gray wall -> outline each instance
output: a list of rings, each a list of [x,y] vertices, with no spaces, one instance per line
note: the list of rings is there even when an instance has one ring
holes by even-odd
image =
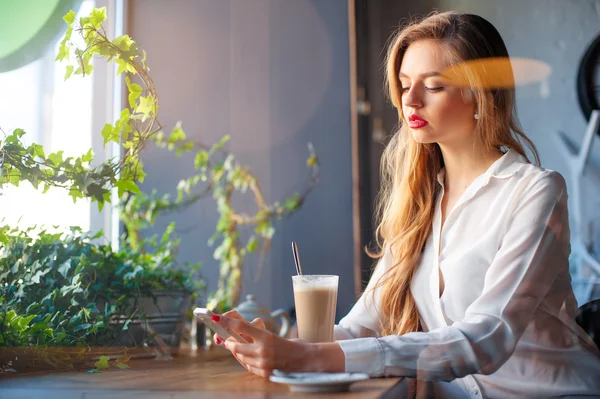
[[[148,62],[160,99],[160,122],[168,127],[181,120],[187,135],[209,143],[217,142],[224,133],[233,136],[228,149],[251,167],[260,180],[267,199],[272,202],[292,194],[308,182],[306,142],[313,142],[320,159],[322,170],[320,182],[300,211],[276,225],[277,231],[262,271],[257,270],[257,258],[248,259],[245,270],[245,293],[254,293],[259,301],[271,308],[293,306],[291,278],[294,268],[290,242],[297,240],[305,273],[341,275],[337,317],[346,314],[354,300],[350,125],[348,15],[346,0],[177,0],[130,0],[128,33],[148,52]],[[215,286],[218,268],[206,243],[215,228],[216,216],[214,201],[209,199],[203,203],[175,216],[182,240],[180,261],[204,261],[203,272],[212,290]],[[192,173],[193,160],[185,157],[178,159],[162,150],[148,148],[143,156],[148,175],[142,189],[149,192],[153,187],[162,192],[174,192],[177,181]],[[243,206],[249,207],[253,201],[240,200]]]

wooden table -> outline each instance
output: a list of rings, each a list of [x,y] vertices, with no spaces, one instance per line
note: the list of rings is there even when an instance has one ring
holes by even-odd
[[[277,384],[249,373],[237,363],[228,351],[218,346],[207,350],[200,349],[194,352],[185,349],[172,360],[138,359],[129,361],[130,369],[114,369],[93,374],[82,371],[56,372],[0,373],[0,398],[21,399],[45,398],[54,399],[146,398],[155,399],[199,399],[210,398],[221,399],[238,398],[259,399],[300,398],[323,399],[340,398],[355,399],[400,398],[405,397],[408,391],[407,384],[401,378],[376,378],[351,384],[351,392],[330,394],[303,394],[289,392],[287,385]]]

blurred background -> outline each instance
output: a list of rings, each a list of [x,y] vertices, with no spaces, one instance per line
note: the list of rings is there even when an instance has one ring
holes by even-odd
[[[481,15],[499,29],[511,56],[536,59],[550,65],[551,73],[545,81],[517,87],[517,106],[522,126],[538,148],[543,166],[560,172],[566,178],[572,201],[575,183],[568,156],[580,150],[588,122],[577,88],[582,59],[600,33],[600,0],[310,0],[91,0],[64,2],[54,1],[87,15],[93,7],[107,6],[109,27],[116,35],[127,33],[148,53],[147,60],[160,100],[161,124],[172,127],[180,120],[188,136],[211,144],[226,134],[232,135],[227,149],[252,168],[269,202],[287,197],[308,181],[306,143],[312,142],[320,160],[321,179],[299,211],[277,223],[272,245],[260,268],[258,256],[249,256],[244,265],[243,294],[252,294],[268,308],[293,308],[291,277],[295,272],[290,245],[292,239],[298,243],[304,274],[339,274],[338,319],[348,312],[367,281],[374,263],[362,250],[374,237],[373,207],[379,186],[378,170],[381,151],[397,125],[397,114],[383,94],[383,61],[388,37],[408,18],[438,10],[457,10]],[[119,148],[103,148],[99,133],[107,121],[113,121],[122,104],[122,83],[106,65],[95,65],[93,78],[63,80],[64,68],[54,62],[61,28],[45,32],[28,42],[32,53],[11,59],[7,33],[23,24],[9,15],[0,1],[4,21],[0,42],[5,51],[0,76],[0,126],[6,134],[18,126],[28,131],[28,140],[73,154],[82,154],[92,147],[100,160],[112,157]],[[121,230],[114,210],[99,212],[85,200],[74,204],[66,193],[57,193],[43,199],[31,187],[5,188],[0,199],[0,217],[19,225],[39,224],[80,225],[85,229],[109,231],[114,240]],[[571,260],[579,304],[600,296],[597,281],[600,270],[582,260],[581,250],[600,255],[600,181],[597,170],[600,160],[598,144],[593,144],[580,186],[579,205],[570,204],[570,210],[581,208],[581,221],[571,223],[573,240],[580,240]],[[158,230],[173,220],[177,222],[181,261],[203,262],[202,273],[210,290],[216,285],[218,267],[207,244],[218,218],[210,199],[159,221]],[[193,159],[179,158],[150,146],[143,155],[147,174],[142,191],[175,192],[175,182],[192,174]],[[596,95],[599,87],[598,50],[588,66],[592,78],[584,81]],[[54,26],[64,26],[61,13],[52,16]],[[33,7],[27,21],[35,19]]]

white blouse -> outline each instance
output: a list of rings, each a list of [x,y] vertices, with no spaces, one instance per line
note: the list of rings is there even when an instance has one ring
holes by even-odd
[[[373,376],[400,376],[415,377],[421,380],[448,381],[467,398],[548,397],[566,395],[592,395],[600,397],[600,352],[591,339],[575,322],[576,302],[570,283],[568,260],[570,252],[566,184],[559,173],[532,165],[516,152],[509,150],[467,188],[441,227],[441,201],[443,194],[443,169],[438,176],[441,189],[437,199],[432,231],[426,243],[411,289],[419,311],[424,331],[381,337],[379,308],[380,290],[375,290],[375,302],[370,291],[384,271],[391,267],[390,253],[383,254],[366,290],[349,313],[335,328],[337,339],[344,353],[347,372],[366,372]],[[440,271],[443,277],[444,289],[440,298]]]

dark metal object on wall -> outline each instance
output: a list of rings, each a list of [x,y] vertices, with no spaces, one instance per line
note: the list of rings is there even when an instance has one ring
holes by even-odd
[[[582,111],[586,119],[589,120],[591,114],[594,109],[600,109],[600,34],[590,45],[586,51],[580,62],[577,78],[577,90],[578,100]]]
[[[593,340],[600,350],[600,299],[596,299],[581,306],[578,310],[576,316],[576,321],[580,327],[582,327]]]

